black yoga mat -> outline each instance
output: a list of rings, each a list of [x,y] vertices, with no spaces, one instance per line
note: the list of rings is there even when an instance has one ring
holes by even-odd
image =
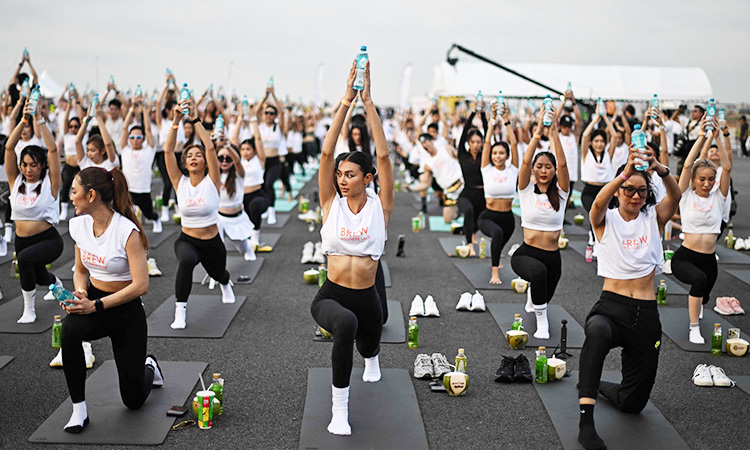
[[[143,406],[137,410],[131,410],[123,405],[120,394],[117,371],[113,360],[107,360],[86,381],[87,406],[90,422],[80,434],[64,433],[63,428],[68,421],[72,411],[71,399],[67,398],[62,404],[29,438],[29,442],[47,443],[122,445],[158,445],[163,443],[176,418],[165,414],[172,405],[184,405],[196,390],[197,375],[206,369],[207,362],[192,362],[158,361],[165,379],[163,388],[153,389]],[[64,384],[59,384],[55,388],[64,389]]]
[[[223,304],[220,295],[191,295],[188,300],[187,313],[187,325],[185,329],[179,330],[174,330],[170,326],[174,320],[175,296],[171,296],[147,318],[149,337],[205,338],[222,338],[236,315],[246,300],[246,296],[237,295],[235,303],[231,304]]]
[[[705,340],[705,344],[694,344],[689,341],[689,314],[687,308],[660,308],[659,312],[663,333],[682,349],[691,352],[711,352],[711,338],[714,328],[714,323],[721,323],[721,327],[725,342],[728,328],[734,328],[736,327],[727,320],[727,316],[721,316],[712,310],[709,304],[704,306],[704,317],[700,322],[700,328],[702,336]],[[741,334],[742,339],[750,340],[747,334],[743,332]],[[722,343],[722,351],[725,351],[725,347]]]
[[[715,252],[719,257],[718,264],[725,264],[750,265],[750,251],[741,251],[727,248],[724,244],[723,241],[718,242],[715,248]],[[676,241],[672,242],[669,242],[668,247],[675,251],[681,246],[681,241]]]
[[[404,323],[403,312],[399,301],[389,300],[388,303],[388,321],[384,324],[381,339],[381,343],[397,344],[406,342],[405,321]],[[333,342],[333,339],[326,339],[321,336],[317,326],[315,328],[314,340],[321,342]]]
[[[367,383],[362,381],[363,368],[356,368],[352,371],[349,404],[349,422],[353,433],[349,436],[333,435],[326,430],[331,418],[331,368],[309,368],[308,372],[306,401],[303,414],[299,445],[299,450],[316,449],[338,450],[361,449],[429,449],[427,438],[412,381],[407,370],[401,369],[381,369],[382,379],[376,383]]]
[[[234,284],[251,284],[256,278],[264,262],[264,258],[259,257],[254,261],[247,261],[241,256],[231,256],[227,255],[226,270],[229,272],[231,280]],[[200,263],[194,268],[192,282],[198,284],[202,283],[207,274],[202,265]]]
[[[507,262],[499,271],[502,284],[490,284],[489,282],[491,275],[491,259],[473,260],[469,261],[463,260],[454,260],[453,263],[469,281],[474,288],[485,290],[511,290],[511,281],[518,277]]]
[[[43,300],[43,296],[47,294],[48,290],[40,287],[37,291],[35,306],[36,314],[37,318],[35,322],[27,324],[20,324],[16,323],[23,313],[23,297],[19,296],[0,306],[0,333],[25,334],[35,334],[42,333],[50,329],[54,322],[54,315],[60,315],[64,318],[67,314],[60,306],[58,300],[50,301]]]
[[[51,272],[61,280],[73,280],[74,271],[71,270],[75,262],[75,259],[71,259],[66,261],[62,263],[58,263],[59,260],[54,263],[53,264]]]
[[[1,369],[6,365],[11,362],[14,358],[13,356],[0,356],[0,369]]]
[[[583,225],[570,224],[566,224],[562,227],[566,237],[584,237],[588,238],[588,232],[589,232],[588,228],[585,228],[585,221]]]
[[[736,387],[740,388],[743,391],[750,396],[750,376],[729,376],[736,383]]]
[[[284,227],[290,218],[290,214],[276,214],[276,223],[272,225],[268,224],[267,219],[262,219],[261,229],[266,228],[279,229]]]
[[[392,287],[392,283],[391,276],[388,264],[385,260],[381,259],[380,261],[382,265],[384,276],[385,287]]]
[[[610,449],[668,450],[673,449],[685,449],[690,448],[670,423],[650,401],[640,414],[630,414],[622,412],[608,401],[600,396],[597,400],[594,415],[597,432]],[[533,383],[550,417],[564,449],[569,450],[582,448],[577,439],[579,415],[577,383],[579,374],[575,371],[571,376],[560,381],[543,384]],[[613,372],[602,372],[603,381],[618,382],[622,379],[619,373]]]
[[[744,283],[748,285],[750,285],[750,270],[746,270],[734,269],[732,270],[726,270],[724,271],[738,279]]]
[[[179,230],[175,227],[163,227],[162,233],[154,233],[151,228],[144,230],[149,244],[149,248],[154,249],[163,243],[175,234]]]
[[[506,332],[512,329],[515,314],[521,314],[523,321],[524,330],[528,332],[529,336],[528,347],[546,346],[549,354],[560,343],[561,327],[561,320],[567,320],[567,348],[582,348],[585,337],[584,329],[568,312],[559,305],[552,304],[548,306],[548,317],[550,333],[550,340],[537,339],[533,335],[536,330],[536,319],[534,313],[527,313],[524,308],[525,302],[513,304],[488,303],[487,307],[503,333],[503,339]]]
[[[260,246],[269,246],[275,248],[277,244],[281,237],[281,234],[275,233],[260,233]],[[224,240],[225,246],[228,252],[240,252],[239,242],[232,241],[225,235]],[[260,253],[257,250],[256,253]]]

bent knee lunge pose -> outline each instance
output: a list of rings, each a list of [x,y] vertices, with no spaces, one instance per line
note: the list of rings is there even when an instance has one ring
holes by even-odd
[[[221,173],[221,185],[219,207],[219,219],[220,237],[226,235],[230,240],[239,242],[240,248],[246,261],[256,260],[255,251],[250,239],[253,234],[253,226],[243,208],[244,169],[240,161],[240,156],[230,144],[226,143],[218,152],[218,157]]]
[[[512,269],[520,276],[531,283],[529,296],[526,306],[526,312],[535,312],[537,329],[533,336],[539,339],[549,339],[549,326],[547,318],[547,305],[553,296],[561,275],[561,260],[558,243],[563,224],[566,203],[569,196],[569,181],[565,154],[559,138],[555,121],[551,121],[549,133],[553,140],[555,153],[543,152],[534,155],[543,131],[544,109],[539,114],[537,127],[526,151],[518,174],[518,183],[521,211],[521,223],[524,233],[524,241],[511,258]],[[530,182],[533,173],[536,184]]]
[[[603,187],[592,204],[590,218],[599,250],[598,275],[604,277],[603,293],[589,314],[585,326],[586,335],[580,357],[579,390],[580,419],[578,441],[587,449],[602,449],[607,448],[595,430],[593,412],[597,394],[601,394],[624,412],[638,413],[646,406],[656,377],[661,337],[661,326],[653,287],[654,275],[661,273],[664,261],[659,231],[676,211],[681,194],[676,181],[669,174],[669,169],[656,161],[650,147],[644,160],[663,180],[668,195],[657,205],[648,173],[635,170],[635,158],[639,155],[631,148],[628,162],[615,178]],[[618,384],[600,381],[605,358],[611,349],[622,346],[622,381]]]
[[[342,154],[334,160],[334,148],[348,108],[357,95],[353,87],[357,65],[352,64],[345,93],[323,145],[318,179],[323,216],[321,232],[323,252],[328,255],[328,278],[313,300],[311,311],[315,320],[320,326],[334,334],[332,354],[332,419],[328,427],[330,433],[342,435],[352,434],[348,419],[348,403],[353,347],[356,338],[357,349],[365,359],[364,382],[378,382],[381,376],[378,359],[383,322],[383,311],[376,284],[376,275],[386,239],[386,228],[394,203],[393,177],[388,147],[377,111],[370,94],[370,67],[368,62],[365,71],[365,84],[360,96],[365,105],[366,113],[375,143],[380,184],[379,195],[367,187],[375,174],[371,155],[356,151]]]
[[[474,110],[469,116],[458,143],[457,155],[465,183],[465,186],[458,199],[458,207],[464,217],[464,223],[463,227],[466,243],[470,248],[470,254],[475,256],[474,243],[479,215],[485,210],[485,195],[483,183],[481,155],[484,138],[482,132],[486,135],[492,135],[487,126],[487,121],[484,109],[484,101],[476,101]],[[472,125],[478,110],[480,114],[483,130],[481,131]]]
[[[80,433],[89,421],[85,399],[86,365],[82,342],[110,337],[117,369],[121,398],[127,408],[136,409],[141,407],[149,395],[152,387],[161,387],[164,382],[158,363],[152,355],[147,355],[147,325],[141,297],[148,292],[149,282],[146,254],[148,243],[142,227],[134,214],[125,177],[119,169],[108,170],[96,167],[90,167],[81,171],[74,179],[71,199],[77,216],[70,220],[70,234],[75,242],[76,268],[74,275],[75,299],[63,308],[69,313],[62,323],[62,352],[64,373],[73,405],[73,414],[63,430],[73,433]]]
[[[581,173],[581,179],[584,183],[581,199],[583,206],[587,213],[591,211],[591,206],[602,187],[612,179],[613,171],[612,160],[617,144],[617,140],[615,128],[606,113],[597,109],[597,114],[584,131],[581,142],[581,158],[582,162]],[[600,129],[594,130],[594,126],[598,123],[601,116],[606,125],[606,131]],[[588,245],[594,245],[593,232],[590,228]],[[609,134],[609,142],[607,139]]]
[[[181,218],[181,233],[174,245],[175,253],[178,259],[178,267],[175,284],[176,303],[175,308],[175,320],[170,326],[174,329],[184,329],[186,325],[186,315],[187,303],[192,287],[192,275],[195,266],[200,262],[209,276],[220,282],[223,303],[234,303],[235,297],[230,282],[230,276],[226,269],[226,249],[220,237],[218,227],[221,178],[219,162],[208,132],[203,128],[192,100],[186,100],[175,106],[173,123],[168,135],[165,147],[165,160],[170,180],[176,191]],[[189,110],[188,116],[205,147],[193,145],[183,149],[182,159],[189,176],[185,176],[180,170],[174,153],[177,131],[179,123],[183,116],[183,110]]]

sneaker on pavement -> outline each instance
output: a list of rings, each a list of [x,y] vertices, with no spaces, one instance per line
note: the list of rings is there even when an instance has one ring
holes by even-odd
[[[147,262],[148,268],[148,272],[149,276],[153,276],[155,277],[162,276],[162,272],[159,269],[154,258],[148,258]]]
[[[424,302],[424,315],[426,316],[439,317],[440,315],[438,308],[434,299],[432,295],[428,295]]]
[[[427,354],[418,354],[415,360],[414,365],[414,377],[422,379],[429,379],[433,378],[433,367],[431,359]]]
[[[513,357],[503,355],[501,364],[496,372],[494,381],[504,383],[511,383],[514,381],[513,376],[515,361]]]
[[[736,314],[745,314],[745,313],[744,309],[740,306],[740,303],[738,299],[734,297],[729,297],[727,301],[728,301],[729,306],[733,309],[735,315]]]
[[[440,353],[434,353],[431,355],[431,359],[433,370],[433,376],[436,378],[442,378],[445,374],[449,373],[453,370],[448,362],[446,357]]]
[[[711,372],[706,364],[699,364],[695,369],[692,379],[695,385],[702,386],[713,386],[714,384]]]
[[[532,382],[533,377],[532,376],[528,359],[522,354],[519,354],[515,361],[513,373],[513,380],[516,382]]]
[[[482,312],[486,310],[485,302],[483,296],[479,291],[475,291],[475,292],[472,296],[470,311],[478,311]]]
[[[420,295],[416,294],[412,302],[409,313],[410,316],[424,316],[425,311],[424,302]]]
[[[62,349],[60,349],[58,353],[49,364],[50,367],[58,368],[63,367],[62,353]]]
[[[716,312],[722,315],[732,315],[736,313],[730,304],[727,297],[716,297],[716,306],[712,309]]]
[[[86,366],[87,370],[92,368],[96,360],[95,356],[93,355],[91,343],[89,342],[83,342],[82,344],[84,352]]]
[[[468,292],[463,292],[465,293],[462,293],[458,302],[455,309],[460,310],[469,311],[471,307],[472,298],[472,294]]]
[[[152,383],[152,387],[157,388],[161,388],[164,384],[164,379],[163,374],[155,357],[151,354],[149,354],[146,359],[145,364],[149,365],[153,368],[154,372],[154,378]]]
[[[727,376],[722,368],[711,365],[707,367],[713,380],[713,385],[720,387],[733,387],[736,383]]]

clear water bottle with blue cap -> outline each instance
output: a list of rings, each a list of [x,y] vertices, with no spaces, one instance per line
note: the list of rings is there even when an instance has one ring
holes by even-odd
[[[188,87],[187,83],[184,83],[182,88],[180,92],[180,100],[182,101],[189,100],[190,98],[190,91]],[[183,109],[183,115],[187,116],[188,114],[189,116],[189,107],[188,109],[187,107]]]
[[[639,124],[634,125],[634,130],[631,135],[631,140],[634,147],[639,153],[641,156],[645,150],[646,146],[646,138],[645,134],[641,129],[641,125]],[[645,171],[649,166],[644,159],[640,157],[636,157],[634,162],[636,170],[641,171]]]
[[[369,59],[366,45],[361,45],[359,53],[355,56],[356,66],[356,74],[353,86],[354,90],[364,90],[365,77],[364,76],[366,64]]]
[[[22,84],[21,93],[21,97],[26,97],[28,93],[29,87],[29,82],[27,77],[23,82]]]
[[[142,91],[141,86],[142,85],[138,84],[135,91],[135,96],[138,97],[142,96]]]
[[[476,96],[476,100],[478,104],[479,103],[483,101],[483,95],[481,90],[479,90]]]
[[[93,118],[95,115],[95,111],[97,106],[99,102],[99,98],[98,94],[94,94],[94,95],[91,102],[91,109],[89,113],[89,117]]]
[[[29,53],[27,47],[24,47],[23,56],[24,59],[27,60],[29,59]]]
[[[274,77],[272,76],[270,76],[268,83],[268,88],[273,88],[274,86]]]
[[[216,133],[222,133],[224,128],[224,120],[223,116],[219,113],[215,122],[215,129]]]
[[[246,121],[249,114],[249,102],[247,97],[246,94],[243,98],[242,103],[242,110],[244,118]]]
[[[29,97],[29,104],[31,108],[30,114],[33,116],[35,115],[38,102],[41,95],[40,91],[40,87],[37,83],[31,91]]]
[[[603,116],[606,114],[606,110],[604,104],[604,102],[601,97],[598,97],[597,103],[599,111],[599,115],[602,116]]]
[[[544,108],[543,125],[546,127],[551,126],[553,119],[553,103],[550,95],[548,94],[545,98],[543,102]]]
[[[657,119],[658,112],[660,103],[659,102],[659,98],[658,100],[657,94],[654,94],[652,99],[651,102],[651,107],[653,111],[651,113],[651,118],[656,119]]]
[[[718,119],[719,125],[722,129],[726,124],[726,121],[724,109],[722,108],[721,107],[718,111]]]
[[[497,98],[497,114],[499,118],[501,116],[505,114],[504,97],[501,90],[499,91]]]
[[[113,85],[115,84],[115,81],[113,75],[110,75],[109,79],[109,83]]]
[[[709,102],[708,106],[706,110],[706,118],[708,122],[707,121],[706,131],[713,131],[713,124],[709,120],[713,119],[716,114],[716,106],[715,101],[712,97]]]
[[[77,298],[69,291],[63,287],[52,283],[49,287],[50,292],[52,292],[53,296],[61,303],[67,306],[72,306],[72,303],[69,303],[69,300],[73,300]]]

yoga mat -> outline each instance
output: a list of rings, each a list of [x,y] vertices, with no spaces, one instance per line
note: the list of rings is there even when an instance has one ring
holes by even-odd
[[[588,237],[588,229],[573,223],[574,224],[566,224],[562,227],[566,237]]]
[[[725,270],[725,272],[729,274],[738,279],[744,283],[750,285],[750,270],[744,270],[734,269],[732,270]]]
[[[382,377],[378,383],[366,383],[362,381],[363,368],[356,368],[352,370],[349,404],[349,422],[353,433],[349,436],[340,436],[329,433],[327,427],[331,419],[331,368],[309,368],[308,372],[306,397],[299,443],[299,450],[318,449],[336,450],[363,449],[428,449],[428,442],[411,377],[406,369],[381,369]]]
[[[13,244],[9,244],[8,247],[8,253],[4,256],[0,257],[0,265],[7,263],[13,260],[13,254],[15,250]]]
[[[435,202],[427,202],[427,214],[431,216],[442,216],[442,207]],[[417,200],[412,206],[417,210],[417,214],[422,208],[421,200]]]
[[[390,300],[387,302],[388,306],[388,321],[384,324],[381,339],[381,343],[398,344],[406,342],[405,323],[404,324],[403,312],[399,301]],[[333,339],[327,339],[322,337],[319,333],[318,327],[316,325],[314,336],[314,340],[320,342],[333,342]]]
[[[298,201],[294,200],[290,202],[281,198],[277,198],[275,202],[275,207],[277,212],[289,212],[296,208]]]
[[[667,287],[667,295],[673,295],[688,296],[688,291],[677,282],[665,274],[661,274],[654,277],[654,288],[655,293],[660,284],[660,280],[664,280]]]
[[[68,397],[29,438],[29,442],[48,443],[121,445],[158,445],[163,443],[175,421],[184,419],[167,416],[166,412],[174,405],[184,405],[196,389],[197,373],[201,373],[208,367],[206,362],[190,362],[160,361],[159,365],[164,375],[165,382],[163,388],[153,389],[143,406],[137,410],[131,410],[123,405],[120,394],[117,371],[113,360],[107,360],[86,381],[87,405],[90,422],[80,434],[64,433],[63,428],[69,419],[72,411],[72,400]],[[64,389],[64,382],[55,386],[56,389]]]
[[[488,258],[484,260],[464,260],[458,259],[453,261],[453,263],[476,289],[489,290],[511,290],[511,281],[517,277],[507,261],[505,265],[499,271],[502,284],[490,284],[489,282],[491,275],[491,260]]]
[[[506,331],[511,330],[515,314],[521,314],[523,321],[524,330],[529,333],[529,340],[526,346],[533,348],[546,345],[549,355],[560,342],[561,320],[567,320],[567,348],[582,348],[585,337],[584,329],[568,312],[559,305],[553,304],[548,306],[548,319],[550,327],[550,339],[546,340],[537,339],[533,335],[536,330],[536,319],[534,313],[527,313],[524,308],[525,302],[513,304],[488,303],[487,307],[503,333],[503,339]]]
[[[442,216],[428,216],[429,227],[430,231],[451,232],[451,223],[446,224]],[[463,217],[460,217],[454,221],[454,222],[463,226]]]
[[[269,246],[275,248],[277,244],[281,237],[281,234],[275,233],[260,233],[260,246]],[[226,248],[228,252],[240,252],[239,247],[240,243],[235,241],[230,240],[227,236],[224,236],[224,243]],[[256,253],[258,252],[256,249]]]
[[[228,256],[226,260],[226,270],[229,272],[231,281],[235,284],[251,284],[256,278],[264,262],[264,257],[259,257],[254,261],[245,261],[244,256]],[[192,282],[196,284],[201,284],[207,274],[202,265],[198,264],[194,269],[193,273]],[[248,277],[246,280],[240,281],[239,277]]]
[[[650,401],[640,414],[629,414],[623,412],[599,395],[594,412],[596,431],[610,449],[630,449],[649,450],[686,449],[690,448],[670,423]],[[569,450],[582,448],[577,439],[579,429],[578,392],[576,387],[578,380],[578,372],[561,381],[542,384],[533,383],[554,425],[564,449]],[[619,373],[613,372],[602,372],[603,381],[618,382],[622,379]]]
[[[63,319],[67,314],[61,307],[57,300],[51,301],[46,301],[41,298],[49,291],[40,287],[37,290],[35,306],[36,314],[37,318],[35,322],[27,324],[20,324],[16,323],[23,313],[23,297],[19,296],[0,306],[0,333],[25,334],[35,334],[42,333],[48,330],[52,327],[54,320],[54,315],[61,315]]]
[[[715,324],[720,322],[725,342],[728,328],[736,328],[733,324],[727,320],[727,316],[721,316],[712,310],[709,304],[704,306],[704,318],[699,321],[701,333],[705,341],[705,344],[694,344],[689,341],[689,316],[687,308],[659,308],[659,312],[663,333],[683,350],[691,352],[711,352],[711,338]],[[750,338],[744,331],[741,334],[742,339],[750,340]],[[721,350],[725,352],[724,343]]]
[[[174,320],[175,298],[173,294],[153,312],[147,319],[149,337],[207,338],[222,338],[236,315],[246,300],[246,296],[236,295],[236,301],[232,304],[223,304],[220,295],[190,295],[187,308],[187,325],[185,329],[175,330],[169,327]]]
[[[391,276],[388,264],[385,260],[381,259],[382,269],[383,267],[384,279],[385,288],[392,287],[392,283]]]
[[[13,356],[0,356],[0,369],[1,369],[6,365],[11,362],[14,358]]]
[[[75,262],[74,257],[73,259],[66,261],[63,263],[54,262],[51,270],[53,274],[63,281],[67,280],[72,281],[74,273],[71,269]]]
[[[163,243],[179,230],[175,227],[171,227],[167,228],[163,227],[162,233],[155,233],[150,229],[146,229],[145,233],[149,244],[149,248],[154,249]]]
[[[445,253],[450,257],[459,258],[455,251],[456,246],[460,245],[464,245],[466,239],[462,234],[461,236],[446,236],[438,238],[440,245]],[[479,249],[479,245],[475,243],[474,248],[475,251],[478,255]],[[489,256],[490,247],[490,243],[488,240],[487,245],[487,251]],[[470,256],[467,258],[478,258],[478,256]]]
[[[571,249],[580,255],[585,258],[585,250],[587,246],[587,241],[576,241],[570,240],[568,244],[568,249]],[[592,263],[596,261],[597,257],[594,257]],[[564,249],[560,251],[565,251]]]
[[[277,214],[276,217],[277,220],[275,224],[272,225],[268,224],[267,219],[262,219],[262,224],[261,228],[268,228],[279,229],[284,227],[289,220],[290,216],[289,214]]]
[[[727,248],[722,241],[718,241],[715,248],[716,253],[719,257],[718,264],[727,264],[750,265],[750,252],[731,249]],[[675,241],[668,244],[671,249],[675,251],[681,246],[681,241]]]
[[[750,376],[729,376],[736,383],[736,387],[740,388],[743,391],[750,396]]]

